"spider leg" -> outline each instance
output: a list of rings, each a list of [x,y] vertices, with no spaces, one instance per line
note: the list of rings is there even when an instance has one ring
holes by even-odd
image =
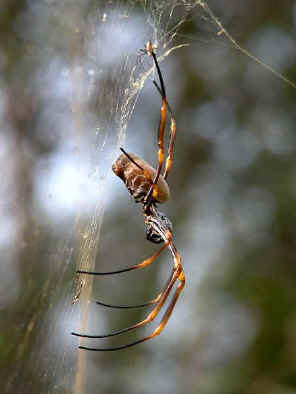
[[[153,194],[158,192],[157,188],[157,184],[162,168],[164,160],[164,133],[166,117],[166,111],[167,109],[166,100],[164,96],[162,99],[162,104],[160,114],[160,119],[158,131],[158,165],[155,177],[154,176],[153,182],[147,195],[145,198],[145,202],[149,201],[149,200]]]
[[[139,308],[157,304],[159,302],[162,295],[165,290],[169,284],[172,278],[174,271],[173,269],[171,273],[171,274],[165,285],[164,289],[160,292],[156,298],[150,301],[146,302],[142,304],[132,305],[120,305],[108,304],[101,302],[97,301],[96,304],[111,308],[118,309],[126,309]]]
[[[172,313],[178,299],[185,285],[185,275],[183,270],[182,270],[178,278],[180,282],[177,287],[174,294],[173,298],[166,311],[160,323],[149,337],[149,339],[151,339],[155,336],[159,335],[164,328],[168,321]]]
[[[176,132],[176,123],[175,118],[171,109],[167,101],[166,102],[167,108],[171,116],[170,134],[170,138],[168,150],[168,156],[166,160],[164,175],[163,174],[164,179],[166,179],[170,171],[173,159],[173,150]],[[152,80],[154,84],[161,96],[163,96],[162,90],[161,89],[155,80]]]
[[[178,299],[180,294],[183,289],[185,285],[185,276],[181,264],[180,264],[179,268],[181,271],[178,270],[174,273],[178,272],[174,279],[174,283],[179,278],[180,282],[176,290],[175,290],[173,298],[168,307],[160,323],[153,332],[153,333],[141,339],[134,342],[128,344],[115,347],[105,348],[92,348],[83,346],[79,346],[80,349],[95,351],[112,351],[121,350],[126,348],[131,347],[151,339],[160,334],[166,325],[170,317]]]
[[[162,245],[160,249],[153,253],[153,255],[149,258],[140,263],[124,269],[114,271],[106,272],[95,272],[82,270],[78,270],[75,272],[79,274],[98,275],[109,275],[132,271],[141,268],[143,268],[152,263],[159,255],[164,249],[168,247],[169,243],[169,240]]]
[[[144,172],[145,170],[130,156],[121,146],[120,149],[123,153],[126,157],[127,156],[128,159],[141,170]]]
[[[120,305],[108,304],[101,302],[97,301],[96,304],[107,307],[117,309],[127,309],[140,308],[156,304],[159,300],[159,297],[156,298],[143,304],[129,305]]]
[[[173,274],[171,279],[168,285],[161,295],[160,300],[156,306],[148,315],[145,319],[133,325],[120,330],[115,331],[109,334],[99,335],[92,335],[80,334],[72,331],[72,335],[87,338],[104,338],[119,335],[126,332],[130,331],[143,326],[149,323],[154,320],[154,319],[157,315],[165,302],[170,293],[171,290],[179,276],[179,271],[178,267],[174,267]]]
[[[170,139],[168,151],[168,156],[166,160],[164,175],[163,174],[164,179],[166,179],[171,168],[173,159],[173,149],[176,132],[176,122],[174,118],[172,116],[171,118],[171,124],[170,129],[171,131],[170,135]]]
[[[158,131],[158,165],[156,173],[151,186],[144,200],[144,204],[151,203],[151,197],[158,192],[157,184],[162,168],[164,160],[164,132],[166,119],[167,105],[165,86],[156,56],[153,50],[151,43],[148,44],[146,51],[149,55],[153,57],[153,58],[159,79],[161,88],[162,103],[160,113],[160,119]]]

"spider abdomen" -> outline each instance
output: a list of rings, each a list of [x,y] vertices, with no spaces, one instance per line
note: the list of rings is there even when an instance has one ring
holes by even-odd
[[[155,169],[142,159],[131,153],[127,153],[136,164],[133,163],[125,154],[121,154],[115,162],[112,167],[114,173],[121,178],[126,185],[130,193],[134,198],[136,202],[143,202],[153,182],[156,173]],[[164,178],[160,175],[157,185],[158,187],[156,195],[153,196],[153,201],[160,203],[166,202],[169,198],[170,193],[168,185]]]

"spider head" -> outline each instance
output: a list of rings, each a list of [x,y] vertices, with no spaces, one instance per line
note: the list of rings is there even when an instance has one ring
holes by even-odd
[[[145,221],[146,239],[154,243],[163,243],[166,238],[166,234],[168,230],[172,234],[172,224],[166,215],[158,210],[154,203],[149,209],[149,214],[145,213]]]

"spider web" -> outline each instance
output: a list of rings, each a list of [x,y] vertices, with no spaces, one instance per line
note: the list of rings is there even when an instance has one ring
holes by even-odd
[[[222,36],[236,48],[295,88],[294,83],[262,63],[239,45],[222,25],[205,1],[177,1],[117,1],[85,2],[76,2],[76,6],[70,11],[68,1],[60,2],[44,10],[42,15],[48,23],[48,14],[52,14],[59,28],[53,32],[49,22],[47,28],[62,43],[54,48],[59,53],[50,61],[47,57],[35,72],[34,77],[40,100],[48,100],[45,92],[52,84],[60,93],[59,97],[50,97],[52,108],[43,110],[44,118],[53,117],[61,105],[61,99],[68,99],[68,109],[56,120],[60,133],[55,156],[70,157],[69,161],[72,172],[65,172],[63,193],[68,199],[59,203],[58,190],[42,185],[37,204],[35,234],[27,245],[25,262],[30,268],[24,277],[29,287],[19,285],[19,290],[24,296],[19,308],[23,311],[28,304],[27,315],[19,325],[22,329],[14,347],[9,354],[9,364],[11,368],[3,369],[4,392],[38,393],[43,392],[86,392],[86,353],[79,352],[77,361],[76,341],[69,334],[76,326],[83,332],[86,326],[90,296],[92,288],[92,278],[80,276],[73,285],[73,269],[93,270],[100,243],[105,207],[111,205],[114,198],[109,182],[111,164],[118,153],[119,146],[124,145],[128,125],[140,92],[146,80],[153,71],[150,61],[139,54],[139,50],[150,38],[155,47],[160,61],[186,44],[188,40],[180,41],[179,30],[194,15],[215,28],[211,34]],[[24,14],[24,25],[30,13],[36,12],[36,4]],[[67,60],[60,52],[65,44],[69,55]],[[73,206],[66,215],[62,214],[65,204]],[[23,31],[32,38],[32,31],[26,26]],[[76,180],[74,184],[66,183],[73,175]],[[73,198],[73,187],[77,189],[77,198]],[[65,168],[64,164],[57,169],[59,173]],[[37,58],[40,54],[36,49],[33,53]],[[46,65],[46,79],[42,67]],[[63,15],[67,10],[67,21]],[[45,176],[40,170],[39,176]],[[7,306],[13,301],[7,300]],[[41,266],[44,274],[39,272]]]
[[[73,348],[73,339],[70,334],[75,327],[85,328],[92,285],[92,277],[79,277],[73,282],[74,267],[89,270],[93,270],[99,245],[106,201],[110,202],[112,195],[108,187],[111,163],[118,153],[119,146],[124,144],[127,126],[141,89],[152,70],[152,64],[141,56],[139,50],[150,38],[157,47],[160,60],[179,47],[173,42],[176,31],[186,19],[187,6],[174,15],[178,3],[173,0],[168,8],[167,2],[141,2],[101,1],[99,7],[97,2],[75,2],[75,7],[69,10],[68,1],[55,3],[48,2],[39,7],[34,3],[23,12],[18,23],[19,34],[31,44],[31,55],[34,60],[38,58],[39,63],[32,75],[36,97],[47,104],[40,110],[40,116],[46,126],[38,130],[40,137],[55,147],[48,161],[50,169],[38,168],[36,179],[36,199],[34,235],[28,242],[22,264],[27,261],[31,268],[23,277],[27,284],[33,282],[34,286],[19,288],[23,295],[18,307],[20,311],[27,309],[27,314],[18,327],[23,327],[21,338],[13,340],[13,348],[9,352],[9,360],[3,370],[4,392],[38,393],[43,392],[85,392],[85,354],[79,352],[77,361],[76,340]],[[54,136],[47,127],[49,120],[53,124]],[[28,21],[37,17],[38,23],[33,27]],[[40,32],[47,29],[48,41]],[[65,46],[68,52],[68,57],[61,51]],[[7,306],[15,300],[8,299]],[[63,16],[66,11],[67,21]]]

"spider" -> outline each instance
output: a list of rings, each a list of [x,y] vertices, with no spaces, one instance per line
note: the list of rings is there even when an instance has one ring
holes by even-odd
[[[112,308],[126,309],[155,305],[151,312],[147,315],[145,319],[131,326],[103,335],[89,335],[72,332],[72,335],[85,338],[103,338],[115,336],[144,326],[154,320],[162,308],[176,282],[178,283],[171,300],[159,324],[151,334],[134,342],[114,347],[96,348],[83,346],[79,346],[80,349],[95,351],[114,351],[131,347],[151,339],[160,334],[167,323],[172,313],[179,296],[185,285],[185,278],[180,255],[172,240],[172,224],[165,214],[159,211],[157,204],[166,202],[170,195],[169,188],[166,180],[171,168],[173,157],[173,149],[176,131],[176,122],[166,97],[166,92],[164,83],[157,59],[149,40],[144,51],[147,55],[152,56],[157,72],[160,84],[153,80],[154,85],[160,94],[162,99],[158,132],[158,165],[156,170],[142,159],[131,153],[127,153],[122,147],[122,153],[112,166],[113,172],[122,179],[135,201],[142,204],[146,234],[146,239],[156,244],[163,243],[161,247],[149,258],[140,263],[130,267],[110,272],[93,272],[78,270],[77,274],[100,275],[109,275],[132,271],[145,267],[153,262],[167,247],[172,255],[174,264],[169,278],[164,288],[155,299],[140,305],[114,305],[97,302],[97,304]],[[167,110],[170,114],[171,121],[170,130],[170,138],[168,146],[168,152],[163,175],[161,173],[164,162],[164,133]]]

